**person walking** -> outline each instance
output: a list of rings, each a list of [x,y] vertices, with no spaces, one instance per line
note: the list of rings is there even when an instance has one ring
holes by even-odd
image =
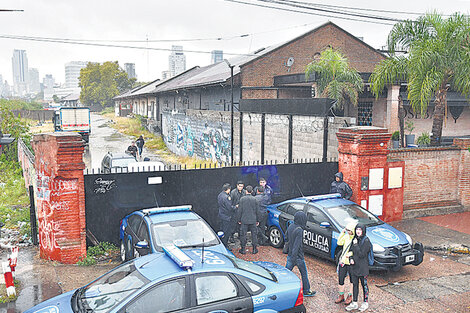
[[[352,255],[350,259],[351,264],[350,269],[352,277],[353,289],[353,299],[350,305],[345,308],[348,311],[359,309],[360,312],[367,310],[369,306],[368,302],[369,290],[367,282],[367,278],[369,274],[369,266],[368,255],[372,247],[370,241],[366,235],[366,228],[363,224],[358,224],[355,229],[355,235],[351,245]],[[363,293],[364,301],[359,308],[358,305],[359,281],[361,282]]]
[[[140,137],[136,140],[136,144],[138,148],[139,156],[141,157],[142,155],[143,147],[145,143],[143,136],[144,135],[140,135]]]
[[[335,181],[332,182],[330,188],[330,193],[337,193],[341,194],[341,197],[348,200],[351,198],[352,194],[352,190],[350,186],[345,182],[343,180],[343,172],[339,172],[335,174]]]
[[[352,301],[352,292],[351,288],[352,284],[352,277],[350,273],[350,264],[349,260],[352,255],[351,247],[354,236],[354,231],[358,221],[350,221],[342,231],[339,236],[337,241],[337,245],[342,247],[342,252],[339,258],[337,267],[338,281],[339,285],[338,286],[339,295],[335,302],[337,304],[344,302],[348,306]],[[348,275],[351,284],[345,289],[345,279]],[[349,291],[345,296],[345,290]]]
[[[265,193],[264,187],[260,186],[257,189],[257,194],[255,195],[255,199],[256,199],[258,203],[259,215],[258,238],[258,243],[261,245],[268,245],[268,238],[266,235],[266,227],[268,216],[267,210],[268,200],[269,202],[268,197]]]
[[[129,145],[126,151],[126,153],[130,154],[131,155],[135,157],[133,158],[136,158],[138,149],[137,149],[136,145],[134,141],[132,141],[130,147]]]
[[[259,186],[255,187],[254,194],[256,197],[257,191],[258,189],[262,187],[264,190],[264,194],[266,195],[267,199],[267,204],[271,204],[272,200],[273,191],[271,187],[268,185],[266,180],[264,177],[260,177],[259,182]]]
[[[306,214],[302,211],[297,211],[294,216],[294,223],[290,224],[287,230],[287,234],[288,254],[287,258],[286,267],[287,268],[292,271],[292,270],[296,265],[301,273],[301,277],[303,289],[303,296],[314,296],[316,292],[310,290],[310,285],[306,266],[304,257],[303,244],[303,228],[306,226],[307,218]]]
[[[259,214],[258,203],[255,198],[252,194],[253,190],[252,186],[247,186],[246,188],[247,194],[240,199],[238,210],[238,222],[241,226],[240,227],[240,237],[241,247],[239,251],[240,254],[246,254],[247,235],[247,231],[251,232],[252,247],[253,247],[252,253],[254,254],[258,253],[257,246],[257,227],[259,224]]]
[[[222,238],[222,243],[226,246],[228,250],[231,250],[228,245],[228,240],[231,233],[233,232],[232,221],[236,211],[234,206],[232,206],[231,199],[229,195],[231,187],[229,183],[225,183],[222,188],[222,190],[218,196],[218,215],[220,220],[222,231],[224,232],[224,236]]]

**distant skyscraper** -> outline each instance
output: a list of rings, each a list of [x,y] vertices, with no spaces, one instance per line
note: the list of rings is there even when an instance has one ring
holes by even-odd
[[[86,67],[88,62],[78,61],[71,61],[73,62],[66,63],[65,66],[65,88],[78,88],[79,86],[79,81],[80,71],[81,69]]]
[[[126,63],[124,64],[125,68],[125,71],[127,74],[129,78],[136,78],[135,67],[135,63]]]
[[[48,101],[52,100],[54,94],[54,89],[55,81],[52,75],[53,74],[46,74],[44,78],[43,79],[43,86],[44,100]]]
[[[211,53],[211,64],[213,64],[218,63],[223,61],[223,51],[221,50],[213,50]]]
[[[179,74],[180,73],[184,72],[186,69],[186,58],[183,52],[183,47],[181,46],[172,46],[172,51],[170,56],[169,57],[169,70],[171,73],[172,77]]]
[[[15,49],[13,53],[12,62],[13,76],[13,80],[14,92],[16,95],[23,96],[28,92],[29,73],[27,56],[25,50],[17,50]]]
[[[39,74],[38,69],[34,68],[30,68],[29,71],[29,91],[32,93],[36,93],[40,92],[40,87]]]

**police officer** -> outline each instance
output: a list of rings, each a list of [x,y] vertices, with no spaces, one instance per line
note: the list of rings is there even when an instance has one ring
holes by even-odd
[[[346,199],[350,199],[352,195],[352,190],[350,186],[345,182],[343,180],[343,172],[339,172],[335,174],[335,181],[331,182],[330,193],[340,193],[342,198]]]
[[[258,189],[263,188],[264,192],[265,196],[266,194],[267,204],[271,204],[273,192],[272,188],[268,185],[266,180],[264,177],[260,177],[259,182],[259,186],[255,187],[254,192],[255,197]]]
[[[228,239],[233,231],[232,220],[234,216],[236,211],[235,206],[232,205],[231,199],[229,195],[231,187],[229,183],[225,183],[222,188],[222,190],[218,196],[218,213],[221,225],[222,231],[224,232],[224,236],[222,237],[222,241],[229,251],[230,249],[228,246]]]
[[[252,186],[246,186],[247,195],[240,199],[238,211],[238,222],[241,226],[240,229],[240,233],[241,249],[238,251],[242,254],[246,254],[245,250],[247,241],[247,231],[251,231],[253,251],[251,252],[254,254],[258,253],[257,246],[257,227],[259,224],[259,214],[258,203],[255,198],[252,194],[253,190]]]
[[[237,182],[236,188],[232,189],[230,193],[231,200],[232,202],[232,207],[233,205],[237,211],[238,209],[239,202],[242,197],[246,195],[246,191],[244,188],[244,182],[240,180],[240,181]],[[236,212],[234,218],[232,221],[232,232],[229,236],[229,242],[233,243],[235,242],[234,238],[234,234],[236,233],[240,234],[240,226],[238,223],[237,217],[237,213]]]
[[[263,186],[260,186],[256,188],[257,195],[256,193],[255,198],[257,200],[258,204],[259,216],[259,220],[258,233],[259,241],[258,241],[260,245],[268,245],[268,238],[266,235],[266,227],[268,216],[267,210],[267,206],[269,203],[269,199],[267,195],[266,195],[264,191],[265,191]]]

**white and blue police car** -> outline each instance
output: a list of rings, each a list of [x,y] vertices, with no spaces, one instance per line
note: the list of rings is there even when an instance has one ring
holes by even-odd
[[[182,206],[162,207],[139,210],[128,215],[121,220],[120,227],[120,243],[121,257],[122,261],[130,260],[136,257],[152,253],[159,253],[163,252],[163,246],[173,244],[182,249],[195,248],[204,246],[207,250],[233,255],[232,253],[225,248],[219,237],[205,221],[198,215],[191,211],[191,205]],[[223,236],[223,232],[218,235]]]
[[[268,206],[269,218],[268,216],[269,238],[271,245],[278,248],[283,246],[287,227],[293,221],[295,212],[302,210],[307,214],[307,224],[303,233],[303,244],[306,251],[317,256],[323,257],[337,262],[341,252],[342,246],[337,246],[337,240],[342,230],[349,222],[355,220],[367,227],[366,234],[373,246],[374,264],[369,268],[379,270],[389,270],[398,271],[405,265],[418,265],[422,263],[424,252],[423,245],[417,242],[413,244],[412,239],[409,235],[396,229],[355,203],[341,198],[340,194],[329,194],[325,195],[301,197]]]
[[[303,302],[303,294],[300,279],[293,273],[284,267],[268,262],[249,262],[219,253],[200,249],[191,249],[183,251],[174,245],[164,245],[163,249],[165,253],[150,254],[125,263],[85,286],[48,300],[26,311],[26,313],[69,313],[90,312],[145,313],[171,312],[214,313],[244,312],[273,313],[277,312],[288,313],[306,312]]]

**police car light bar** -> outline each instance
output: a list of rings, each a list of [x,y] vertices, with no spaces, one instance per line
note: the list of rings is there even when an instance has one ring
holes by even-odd
[[[147,209],[143,209],[142,212],[145,214],[156,214],[163,213],[174,212],[191,211],[192,207],[191,205],[186,205],[182,206],[164,207],[163,207]]]
[[[341,194],[337,193],[333,193],[335,194],[330,194],[314,196],[310,196],[306,197],[309,201],[323,200],[330,199],[334,199],[341,198]]]
[[[163,248],[164,252],[180,267],[184,269],[190,269],[194,266],[195,262],[187,255],[180,249],[176,246],[174,245],[164,245]]]

